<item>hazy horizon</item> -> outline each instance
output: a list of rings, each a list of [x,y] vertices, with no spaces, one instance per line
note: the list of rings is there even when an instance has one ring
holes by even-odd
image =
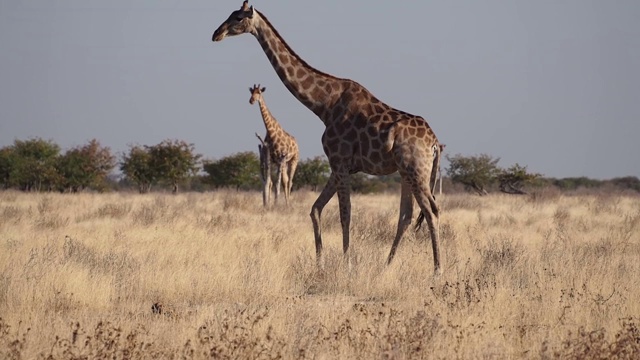
[[[629,1],[608,3],[592,0],[526,2],[474,1],[402,3],[328,0],[324,2],[300,1],[294,3],[250,2],[266,16],[292,48],[314,68],[359,82],[388,105],[426,118],[449,154],[475,155],[484,153],[500,158],[499,166],[524,165],[531,171],[555,178],[584,176],[600,179],[640,175],[640,146],[636,138],[640,132],[640,3]],[[298,140],[302,159],[323,155],[320,138],[324,129],[321,122],[288,92],[276,75],[255,39],[250,35],[228,38],[218,44],[211,41],[212,32],[243,1],[110,1],[19,2],[0,0],[0,77],[0,147],[33,137],[50,139],[65,149],[84,144],[94,137],[117,154],[126,151],[129,144],[154,145],[165,139],[180,139],[194,144],[197,152],[208,158],[219,158],[243,151],[257,151],[256,131],[262,135],[265,131],[258,107],[249,105],[249,86],[259,83],[266,87],[265,102],[282,126]]]

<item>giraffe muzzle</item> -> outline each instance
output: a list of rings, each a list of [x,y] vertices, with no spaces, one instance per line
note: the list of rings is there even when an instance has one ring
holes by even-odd
[[[222,40],[223,40],[226,35],[226,30],[221,29],[219,28],[213,33],[212,37],[212,41],[214,42],[218,42]]]

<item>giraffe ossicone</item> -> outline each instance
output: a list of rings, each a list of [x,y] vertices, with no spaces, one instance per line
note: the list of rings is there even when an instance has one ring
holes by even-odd
[[[321,212],[328,202],[337,192],[343,239],[343,252],[350,265],[349,237],[351,213],[350,190],[350,175],[359,172],[375,175],[384,175],[399,172],[402,179],[399,221],[396,233],[387,262],[391,262],[404,233],[412,222],[414,198],[422,212],[418,222],[426,219],[431,239],[435,274],[441,273],[438,226],[439,220],[439,211],[433,194],[440,157],[440,145],[434,132],[423,118],[394,108],[379,100],[363,86],[353,80],[337,77],[321,71],[311,66],[293,51],[263,14],[244,1],[240,9],[233,12],[213,33],[212,40],[219,41],[231,36],[249,33],[256,38],[283,84],[299,101],[319,117],[326,127],[321,140],[331,168],[331,173],[326,185],[312,207],[310,214],[314,230],[317,263],[322,268]]]

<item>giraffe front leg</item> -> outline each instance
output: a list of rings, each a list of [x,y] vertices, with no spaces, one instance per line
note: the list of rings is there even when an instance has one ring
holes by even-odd
[[[264,144],[263,140],[260,136],[256,134],[262,143],[262,145],[258,145],[260,157],[260,171],[261,179],[263,183],[263,207],[268,208],[270,204],[270,198],[272,189],[271,168],[271,163],[268,146]]]
[[[336,186],[338,195],[340,218],[342,227],[343,243],[343,253],[349,270],[351,270],[351,255],[349,250],[350,244],[350,218],[351,214],[350,191],[350,177],[348,172],[345,172],[338,175],[336,179]]]
[[[394,241],[392,245],[390,253],[388,257],[387,264],[390,264],[395,254],[404,233],[411,223],[413,212],[413,195],[410,186],[403,180],[401,184],[401,199],[399,217],[397,231]]]
[[[270,199],[273,185],[272,186],[272,181],[270,172],[268,172],[267,175],[264,187],[264,196],[263,201],[267,204],[266,206],[268,207],[270,203]]]
[[[321,225],[321,214],[325,206],[336,193],[336,178],[333,172],[331,173],[327,183],[314,203],[311,210],[310,216],[312,221],[314,232],[317,265],[319,269],[324,269],[324,263],[322,259],[322,248]]]
[[[263,201],[265,205],[265,207],[269,207],[270,205],[270,200],[272,189],[272,180],[270,170],[270,166],[266,166],[265,176],[266,175],[264,184],[263,195]]]

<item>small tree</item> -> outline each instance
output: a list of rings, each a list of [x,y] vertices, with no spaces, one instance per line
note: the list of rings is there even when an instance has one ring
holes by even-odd
[[[109,147],[102,147],[96,139],[92,139],[88,144],[68,150],[63,156],[59,157],[57,165],[57,169],[62,178],[60,184],[63,189],[74,192],[90,187],[102,190],[105,186],[106,182],[106,178],[115,165],[115,158],[111,153]]]
[[[56,168],[61,177],[58,184],[61,191],[77,192],[88,186],[92,180],[90,171],[88,171],[89,167],[91,166],[88,159],[84,156],[79,148],[69,150],[63,155],[59,157],[56,164]]]
[[[151,165],[151,155],[146,147],[130,145],[128,153],[122,155],[122,158],[120,164],[120,169],[129,180],[138,185],[139,193],[145,193],[149,192],[151,187],[157,180],[157,175]]]
[[[199,162],[201,155],[194,153],[194,144],[189,144],[180,140],[165,140],[162,142],[148,148],[150,156],[151,166],[159,179],[167,181],[172,187],[172,193],[178,193],[178,183],[197,173]]]
[[[296,184],[298,188],[305,186],[310,186],[313,191],[317,191],[318,187],[324,185],[328,180],[330,173],[330,167],[328,161],[322,157],[316,155],[316,157],[299,162],[295,175],[294,184]]]
[[[557,179],[553,181],[554,185],[563,190],[576,190],[580,188],[584,188],[588,189],[597,188],[603,185],[603,181],[582,176],[583,177],[572,177]]]
[[[15,140],[11,153],[11,166],[10,181],[12,185],[16,185],[21,189],[25,191],[39,191],[44,189],[49,190],[55,185],[59,178],[55,165],[60,151],[60,147],[51,141],[47,141],[39,138],[24,140],[26,141]]]
[[[527,172],[526,167],[523,167],[516,163],[516,164],[506,170],[502,170],[497,177],[499,183],[499,187],[502,192],[510,194],[527,194],[523,189],[526,185],[530,185],[541,176],[540,174]]]
[[[225,187],[230,186],[235,187],[237,191],[242,188],[248,188],[255,189],[260,188],[261,183],[260,172],[260,162],[255,152],[242,152],[213,161],[205,161],[203,165],[203,169],[208,175],[208,179],[215,187]]]
[[[350,178],[351,190],[355,193],[367,194],[374,193],[378,193],[384,191],[386,188],[386,184],[382,181],[380,176],[374,176],[359,172],[360,173],[351,174]]]
[[[486,195],[488,186],[495,182],[496,178],[500,171],[497,165],[499,158],[494,158],[488,155],[484,154],[466,157],[459,154],[452,156],[445,156],[450,163],[447,172],[453,183],[462,183],[467,189],[471,189],[480,195]]]
[[[0,186],[4,189],[11,187],[11,173],[14,165],[13,164],[14,156],[13,151],[13,147],[6,147],[0,148]]]
[[[609,182],[616,187],[623,190],[632,190],[640,192],[640,178],[633,176],[628,176],[624,177],[612,178]]]

